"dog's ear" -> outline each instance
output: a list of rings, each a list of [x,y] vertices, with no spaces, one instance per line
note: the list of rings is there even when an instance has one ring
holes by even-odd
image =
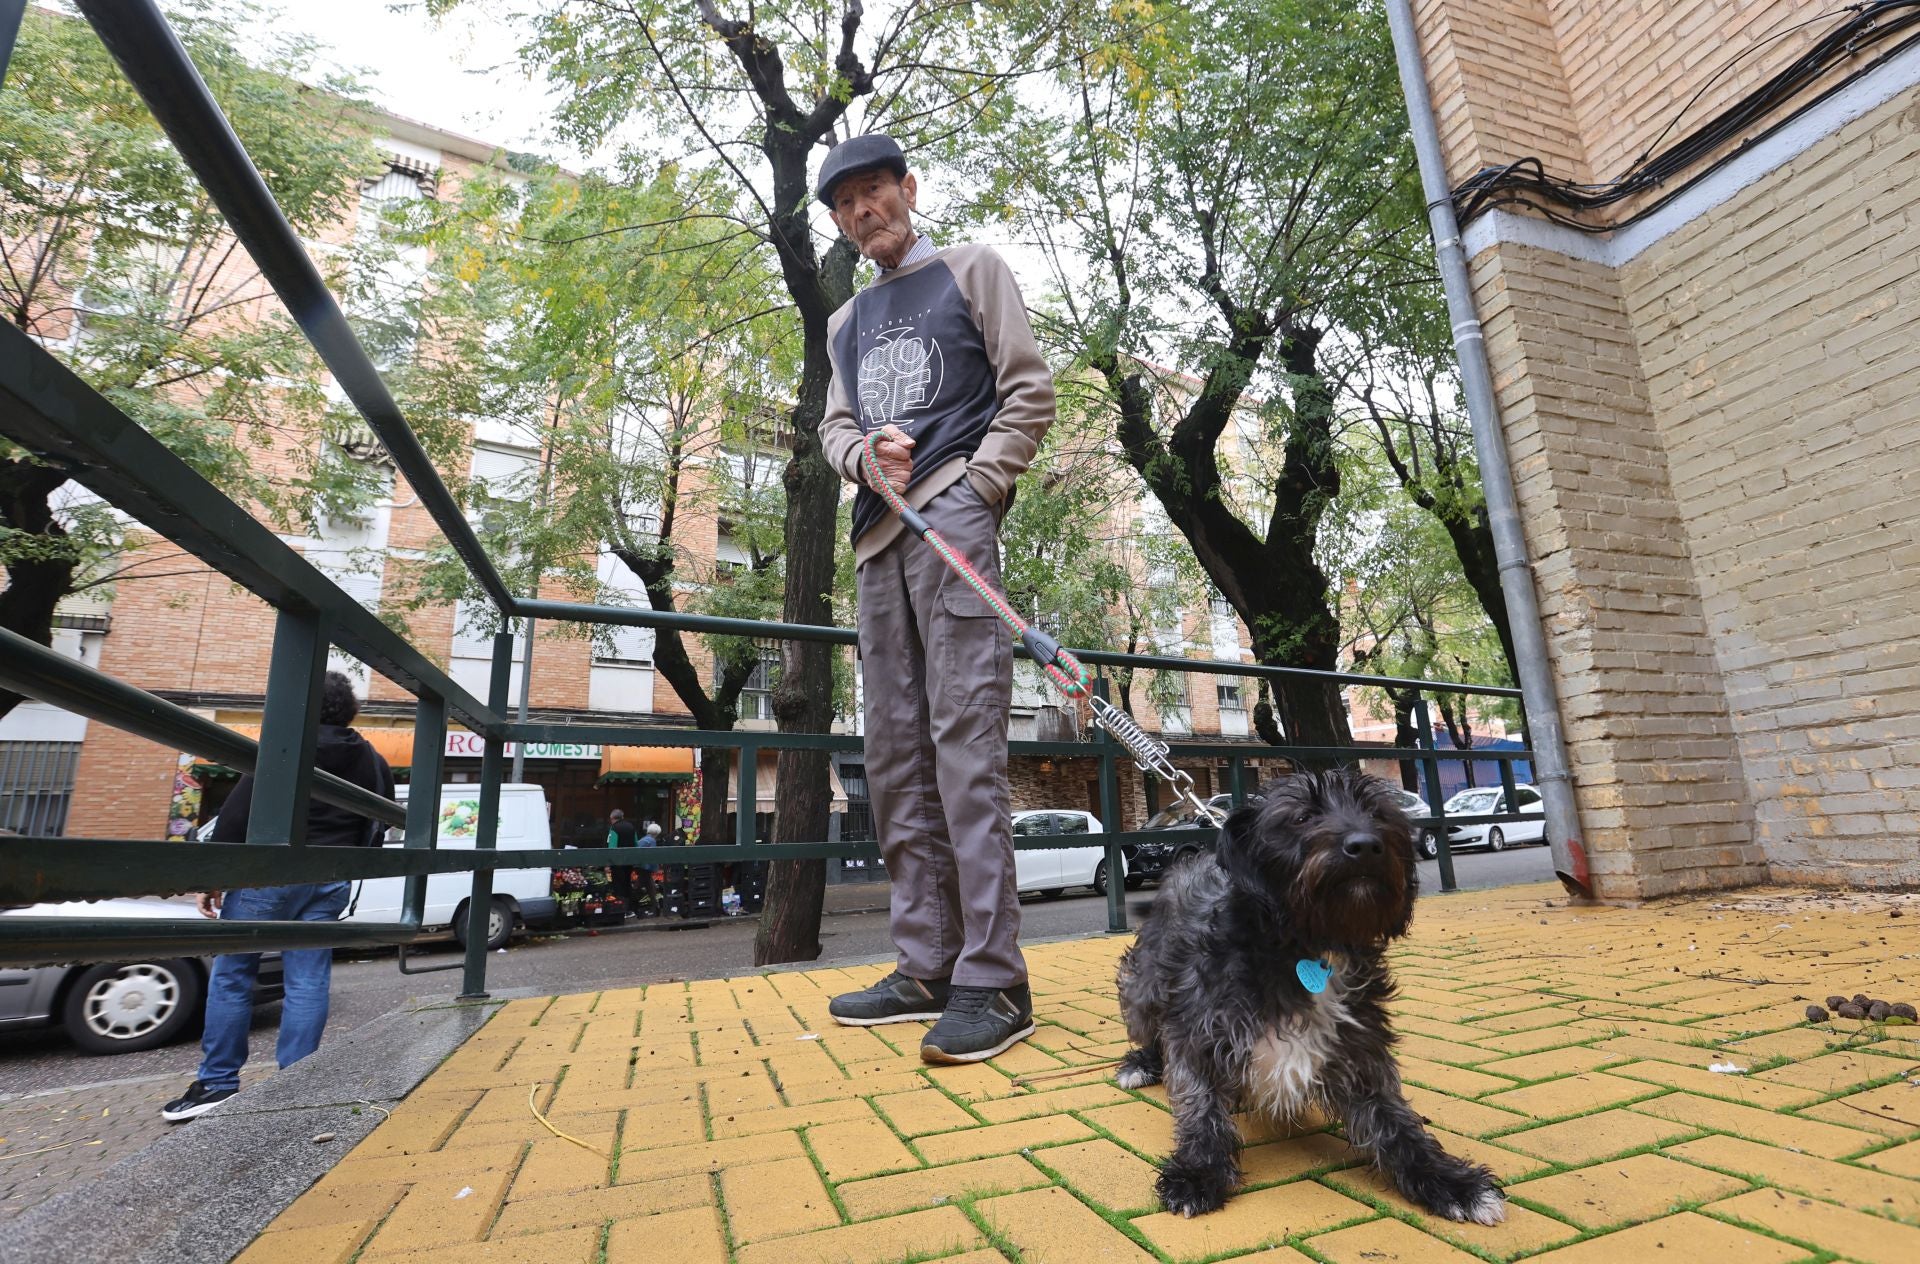
[[[1215,850],[1216,863],[1241,885],[1255,891],[1263,891],[1267,885],[1254,852],[1254,839],[1263,807],[1249,803],[1238,808],[1230,814],[1219,832]]]

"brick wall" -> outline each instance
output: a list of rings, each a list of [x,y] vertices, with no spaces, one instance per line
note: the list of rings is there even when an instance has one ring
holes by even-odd
[[[1875,111],[1634,261],[1622,277],[1711,635],[1717,650],[1755,808],[1755,827],[1777,877],[1868,885],[1920,882],[1920,472],[1920,186],[1920,89]]]

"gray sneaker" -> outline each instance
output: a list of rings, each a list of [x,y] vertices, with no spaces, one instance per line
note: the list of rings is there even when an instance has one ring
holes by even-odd
[[[922,1042],[921,1053],[924,1062],[951,1064],[983,1062],[1003,1052],[1035,1032],[1029,986],[1025,983],[1006,989],[952,987],[945,1012]]]
[[[836,997],[829,1004],[830,1015],[842,1026],[871,1026],[914,1021],[932,1021],[940,1018],[948,1000],[949,986],[946,980],[920,980],[911,978],[896,971],[868,988]]]

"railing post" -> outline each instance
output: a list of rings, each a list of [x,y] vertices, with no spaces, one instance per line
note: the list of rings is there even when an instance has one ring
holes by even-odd
[[[467,913],[467,939],[461,1000],[486,999],[486,958],[494,879],[492,869],[474,869]],[[493,851],[497,846],[499,810],[504,759],[504,739],[489,735],[483,747],[478,824],[475,842],[476,851]],[[513,633],[505,627],[494,636],[488,707],[498,715],[506,712],[514,647]]]
[[[1099,732],[1100,750],[1100,791],[1103,828],[1109,837],[1120,830],[1121,816],[1116,743],[1103,727]],[[1125,904],[1124,859],[1123,847],[1117,842],[1109,841],[1105,843],[1108,880],[1106,896],[1109,933],[1126,933],[1129,928]],[[1107,679],[1103,676],[1093,680],[1093,692],[1104,701],[1109,695]]]
[[[749,744],[739,747],[739,763],[736,792],[737,801],[735,843],[743,847],[756,843],[757,807],[757,778],[758,746]]]
[[[1502,758],[1498,762],[1503,798],[1507,811],[1513,812],[1518,810],[1516,785],[1511,758]]]
[[[404,846],[408,849],[434,849],[437,844],[439,791],[445,742],[446,706],[443,698],[429,694],[417,699]],[[423,920],[428,879],[427,875],[409,875],[405,881],[403,913],[404,919],[416,926]]]
[[[247,843],[305,845],[312,774],[316,748],[319,705],[326,667],[328,642],[322,620],[314,611],[278,610],[268,674],[252,802],[247,829]]]
[[[1244,805],[1246,799],[1245,780],[1245,762],[1243,756],[1235,755],[1230,758],[1230,788],[1235,808]]]
[[[1421,749],[1427,753],[1422,760],[1428,792],[1427,796],[1435,819],[1434,828],[1437,839],[1437,857],[1443,893],[1457,890],[1453,859],[1445,821],[1438,758],[1433,754],[1435,747],[1428,704],[1423,696],[1415,699],[1414,708]]]
[[[5,78],[26,8],[26,0],[0,0],[0,88],[4,87]]]

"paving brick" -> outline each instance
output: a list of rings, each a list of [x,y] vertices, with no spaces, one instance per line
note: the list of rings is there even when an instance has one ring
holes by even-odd
[[[1067,1116],[1050,1116],[923,1138],[916,1143],[929,1164],[957,1162],[961,1160],[1009,1153],[1036,1146],[1089,1139],[1096,1135],[1084,1123]]]
[[[699,1174],[537,1198],[509,1198],[489,1236],[497,1237],[588,1225],[710,1205],[714,1198],[709,1176]]]
[[[298,1199],[275,1219],[272,1226],[277,1230],[314,1227],[335,1224],[348,1224],[381,1220],[405,1192],[404,1186],[384,1184],[318,1185]]]
[[[1885,1137],[1903,1138],[1920,1134],[1920,1091],[1895,1084],[1803,1108],[1798,1114],[1835,1124],[1873,1131]]]
[[[958,1208],[942,1207],[874,1221],[749,1245],[737,1252],[735,1264],[886,1264],[909,1257],[928,1257],[986,1245],[986,1240]]]
[[[869,1115],[867,1119],[825,1124],[808,1128],[806,1138],[828,1179],[834,1183],[921,1166],[920,1162],[884,1122]]]
[[[811,1124],[824,1124],[873,1120],[874,1116],[867,1103],[857,1097],[764,1110],[716,1115],[711,1120],[712,1133],[715,1140],[796,1129]]]
[[[1385,1175],[1371,1167],[1335,1171],[1319,1178],[1324,1183],[1350,1195],[1384,1205],[1404,1215],[1412,1215],[1423,1232],[1499,1260],[1529,1254],[1578,1237],[1580,1230],[1562,1221],[1508,1202],[1504,1222],[1490,1227],[1468,1222],[1455,1222],[1435,1217],[1400,1194]]]
[[[1862,1209],[1886,1212],[1909,1218],[1920,1217],[1920,1182],[1808,1155],[1798,1154],[1739,1138],[1714,1136],[1672,1147],[1669,1153],[1685,1160],[1745,1176],[1772,1185]]]
[[[1884,1150],[1860,1158],[1857,1162],[1894,1174],[1920,1179],[1920,1140]]]
[[[1805,1253],[1799,1248],[1689,1211],[1529,1258],[1542,1264],[1614,1264],[1637,1260],[1738,1260],[1745,1264],[1780,1264],[1801,1259]]]
[[[1876,1143],[1871,1136],[1858,1130],[1685,1093],[1674,1093],[1633,1104],[1632,1111],[1688,1123],[1707,1129],[1731,1133],[1781,1147],[1800,1150],[1830,1158],[1848,1156]]]
[[[650,1150],[632,1159],[623,1156],[617,1180],[622,1183],[721,1170],[722,1168],[803,1156],[804,1152],[796,1133],[782,1132]]]
[[[993,1098],[1009,1096],[1022,1091],[1012,1083],[1011,1078],[983,1063],[958,1066],[931,1066],[925,1073],[926,1078],[952,1097],[969,1104]]]
[[[362,1257],[371,1264],[465,1264],[471,1260],[483,1264],[597,1264],[600,1253],[601,1228],[593,1226],[475,1242],[392,1255],[369,1254]]]
[[[1154,1257],[1062,1188],[1048,1188],[980,1200],[974,1210],[993,1231],[1020,1252],[1020,1258],[1030,1264],[1097,1264],[1150,1264]]]
[[[875,1098],[874,1103],[902,1134],[911,1137],[972,1126],[979,1121],[938,1089],[925,1088],[911,1092],[891,1094]]]
[[[734,1242],[744,1243],[836,1226],[841,1219],[812,1161],[804,1158],[780,1160],[721,1172],[721,1189]]]
[[[1399,1060],[1400,1072],[1405,1081],[1452,1095],[1472,1098],[1515,1087],[1515,1081],[1505,1077],[1428,1061],[1414,1057],[1401,1056]]]
[[[840,1081],[818,1080],[783,1085],[789,1103],[799,1104],[904,1092],[924,1087],[928,1080],[917,1071],[896,1071],[886,1069],[886,1064],[866,1063],[849,1068],[849,1078]]]
[[[468,1091],[455,1093],[417,1092],[392,1110],[391,1115],[348,1154],[350,1158],[361,1159],[423,1153],[436,1149],[480,1100],[481,1093]]]
[[[462,1151],[344,1161],[331,1170],[315,1188],[351,1184],[406,1184],[449,1176],[506,1170],[517,1166],[526,1148],[523,1143],[509,1143]]]
[[[1131,1095],[1109,1083],[1098,1083],[1001,1099],[980,1102],[973,1108],[980,1117],[990,1123],[999,1123],[1051,1114],[1083,1110],[1132,1101]]]
[[[1476,1258],[1399,1220],[1382,1219],[1315,1236],[1307,1240],[1307,1245],[1334,1264],[1471,1264]]]
[[[1355,1149],[1343,1139],[1330,1133],[1316,1133],[1308,1135],[1245,1148],[1240,1155],[1243,1181],[1247,1185],[1271,1184],[1306,1174],[1369,1161],[1365,1152]]]
[[[729,1251],[719,1210],[711,1205],[616,1221],[608,1237],[604,1264],[660,1264],[664,1253],[675,1264],[729,1264]]]
[[[1050,1183],[1049,1178],[1025,1158],[1018,1155],[1005,1155],[846,1183],[835,1190],[851,1218],[859,1220],[937,1204],[968,1195],[1016,1192]]]
[[[1538,1171],[1543,1167],[1542,1161],[1507,1148],[1505,1142],[1491,1143],[1449,1132],[1443,1129],[1434,1128],[1429,1130],[1448,1153],[1479,1163],[1487,1167],[1502,1181],[1510,1181]]]
[[[1646,1083],[1616,1078],[1609,1073],[1597,1072],[1563,1077],[1489,1096],[1482,1103],[1518,1112],[1539,1120],[1562,1118],[1656,1094],[1660,1089]]]
[[[1128,1146],[1149,1156],[1163,1156],[1171,1149],[1173,1132],[1172,1117],[1169,1112],[1143,1101],[1086,1111],[1084,1117]]]
[[[1506,1033],[1490,1033],[1469,1037],[1475,1045],[1492,1051],[1511,1054],[1530,1053],[1579,1043],[1590,1038],[1590,1033],[1567,1026],[1551,1026],[1536,1029]]]
[[[377,1221],[365,1220],[309,1225],[264,1233],[236,1257],[235,1264],[345,1264],[352,1259]]]
[[[506,1172],[437,1178],[414,1185],[398,1204],[367,1246],[368,1255],[478,1242],[494,1219],[509,1180]]]
[[[1648,1154],[1531,1180],[1509,1187],[1508,1195],[1534,1202],[1583,1227],[1600,1228],[1654,1217],[1682,1203],[1699,1202],[1749,1188],[1744,1181],[1689,1166],[1666,1157]]]
[[[1470,1067],[1501,1056],[1499,1052],[1468,1044],[1413,1033],[1401,1035],[1396,1047],[1398,1053],[1424,1059],[1429,1061]]]
[[[1603,1049],[1581,1046],[1571,1046],[1558,1049],[1482,1063],[1478,1070],[1520,1081],[1534,1081],[1586,1072],[1631,1060]]]
[[[1491,1032],[1506,1033],[1561,1027],[1577,1019],[1580,1014],[1558,1006],[1547,1006],[1500,1014],[1485,1018],[1473,1025]]]
[[[1465,1135],[1479,1137],[1516,1127],[1527,1122],[1530,1117],[1518,1111],[1504,1109],[1482,1102],[1465,1101],[1413,1086],[1403,1088],[1404,1099],[1428,1122]]]
[[[1914,1064],[1913,1060],[1879,1056],[1871,1053],[1833,1052],[1758,1073],[1753,1077],[1761,1081],[1802,1087],[1824,1095],[1842,1093],[1899,1076]]]
[[[1153,1243],[1179,1262],[1281,1243],[1283,1239],[1376,1216],[1372,1208],[1309,1180],[1237,1194],[1221,1210],[1192,1219],[1166,1212],[1140,1217],[1131,1223]]]
[[[1823,1028],[1800,1027],[1739,1040],[1728,1047],[1756,1058],[1763,1058],[1784,1056],[1799,1059],[1811,1058],[1841,1047],[1843,1040]]]
[[[1500,1145],[1560,1164],[1576,1167],[1625,1152],[1693,1135],[1695,1127],[1618,1108],[1501,1136]]]
[[[563,1138],[548,1136],[533,1142],[513,1182],[512,1196],[523,1198],[573,1192],[578,1190],[606,1186],[610,1174],[613,1133],[581,1134],[580,1139],[601,1152],[594,1153]]]
[[[1709,1205],[1709,1213],[1756,1225],[1797,1241],[1835,1252],[1861,1264],[1908,1264],[1920,1258],[1920,1229],[1778,1190],[1764,1189]]]
[[[1154,1189],[1158,1169],[1111,1141],[1103,1138],[1077,1144],[1053,1147],[1037,1153],[1036,1161],[1059,1175],[1062,1181],[1077,1194],[1111,1210],[1122,1211],[1142,1210],[1158,1206]]]

